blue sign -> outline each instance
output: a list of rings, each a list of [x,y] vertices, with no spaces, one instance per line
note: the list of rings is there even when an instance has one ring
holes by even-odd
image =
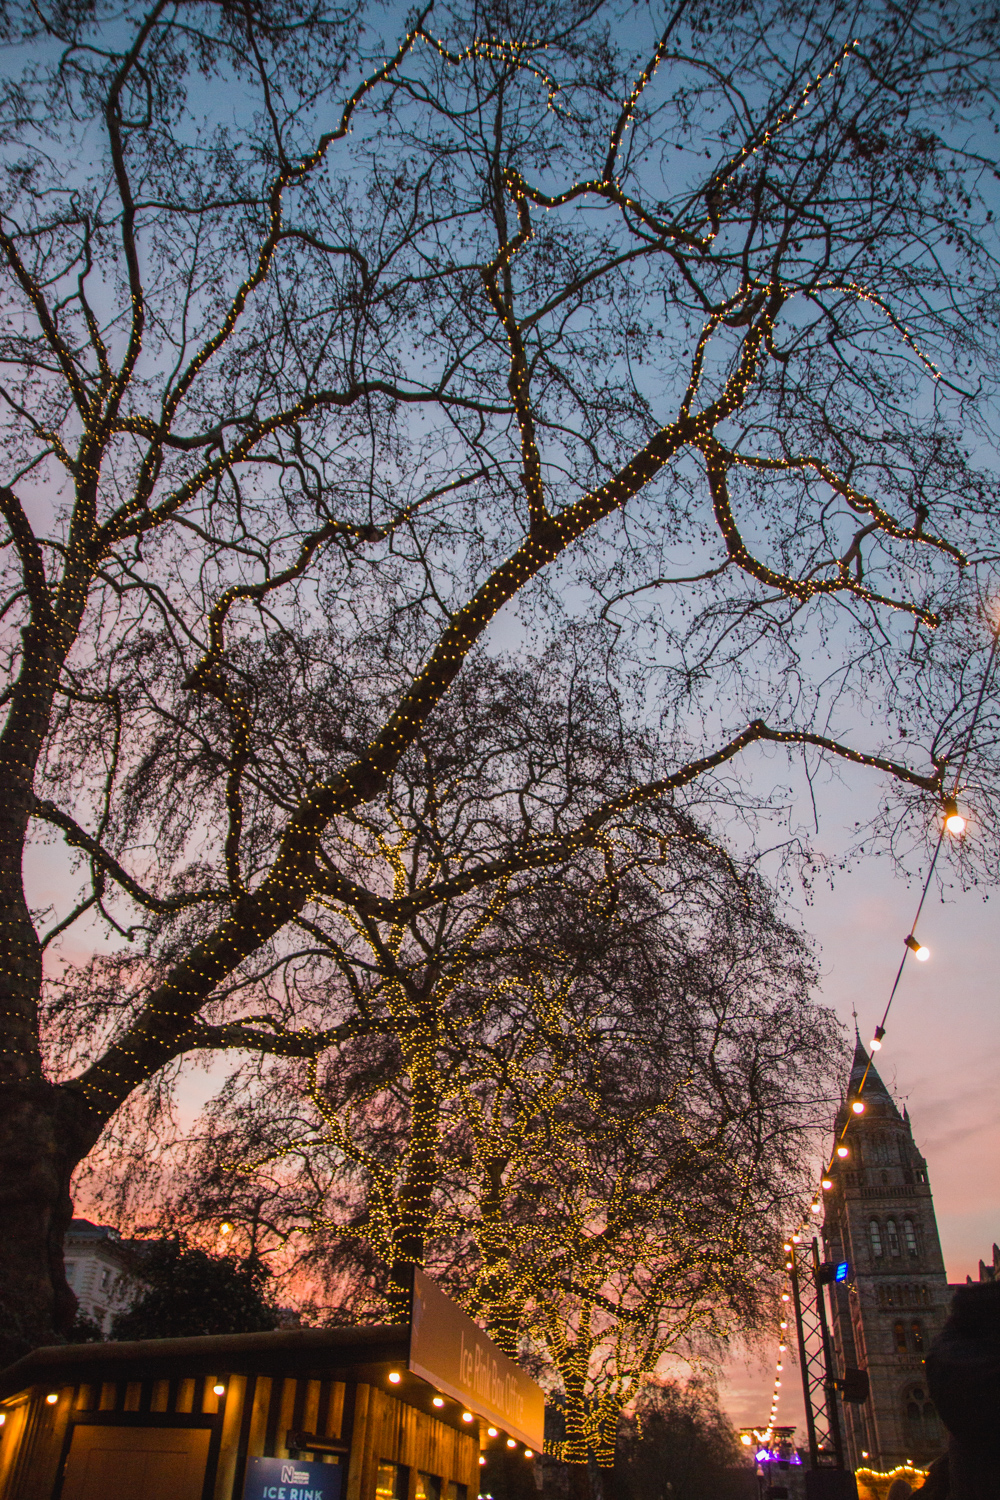
[[[835,1281],[838,1283],[845,1283],[848,1279],[850,1267],[848,1262],[837,1263],[835,1270]]]
[[[325,1464],[294,1459],[250,1457],[247,1462],[247,1470],[242,1500],[340,1500],[342,1470],[340,1464]]]

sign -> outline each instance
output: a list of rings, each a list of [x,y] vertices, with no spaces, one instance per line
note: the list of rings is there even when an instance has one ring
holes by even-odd
[[[542,1450],[544,1438],[544,1394],[541,1388],[497,1348],[472,1319],[437,1287],[420,1269],[415,1267],[408,1369],[537,1452]]]
[[[247,1470],[242,1500],[340,1500],[342,1471],[339,1464],[325,1464],[294,1459],[250,1457],[247,1462]]]

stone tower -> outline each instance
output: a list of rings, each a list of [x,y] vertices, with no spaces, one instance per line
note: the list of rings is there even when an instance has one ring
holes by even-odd
[[[947,1316],[951,1293],[946,1277],[925,1161],[916,1148],[906,1110],[900,1112],[874,1067],[869,1068],[862,1093],[858,1092],[870,1058],[858,1038],[847,1091],[835,1125],[835,1145],[846,1122],[846,1159],[833,1158],[832,1188],[825,1193],[824,1245],[826,1258],[851,1264],[848,1284],[830,1288],[837,1373],[850,1366],[868,1369],[871,1393],[866,1404],[842,1404],[849,1464],[886,1471],[909,1460],[922,1466],[944,1451],[946,1440],[926,1391],[923,1357]],[[865,1112],[856,1115],[850,1106],[860,1098]]]

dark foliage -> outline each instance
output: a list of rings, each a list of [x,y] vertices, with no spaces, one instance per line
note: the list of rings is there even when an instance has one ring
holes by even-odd
[[[704,1379],[694,1378],[688,1382],[664,1381],[645,1387],[633,1413],[621,1423],[614,1475],[616,1500],[747,1500],[756,1492],[752,1472],[732,1427],[719,1406],[714,1388]]]
[[[132,1273],[137,1284],[143,1288],[132,1307],[114,1319],[113,1336],[118,1341],[266,1331],[277,1325],[277,1312],[267,1299],[268,1272],[261,1260],[252,1254],[244,1259],[209,1254],[175,1239],[152,1245],[141,1252]]]

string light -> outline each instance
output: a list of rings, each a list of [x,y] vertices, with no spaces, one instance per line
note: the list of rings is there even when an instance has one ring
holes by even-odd
[[[702,412],[691,415],[709,342],[721,318],[700,339],[680,421],[657,434],[609,483],[584,496],[568,514],[554,516],[545,509],[523,347],[499,291],[495,304],[509,338],[511,394],[519,427],[533,533],[452,619],[409,693],[370,747],[364,764],[352,763],[341,779],[344,788],[395,763],[500,607],[572,542],[648,484],[686,444],[702,454],[719,528],[730,558],[751,577],[797,601],[840,592],[907,611],[932,626],[937,618],[920,607],[873,595],[843,569],[832,578],[795,578],[774,571],[752,555],[739,532],[730,502],[727,474],[734,464],[755,462],[725,450],[712,433],[738,409],[759,374],[786,292],[780,289],[762,315],[752,320],[738,365],[721,396]],[[216,336],[205,344],[177,384],[167,416],[172,419],[187,389],[229,337],[250,297],[270,270],[281,233],[283,195],[324,160],[331,143],[344,137],[359,103],[376,84],[387,80],[419,41],[452,65],[483,58],[526,70],[547,88],[549,109],[555,108],[560,85],[527,54],[539,45],[481,39],[455,53],[418,25],[409,32],[396,55],[352,93],[337,127],[323,136],[315,151],[281,170],[269,197],[270,227],[252,273],[242,281]],[[232,850],[227,850],[228,895],[234,906],[211,939],[220,954],[246,932],[262,945],[317,896],[316,877],[287,855],[252,894],[243,884],[238,847],[243,814],[239,772],[234,771],[226,785]],[[139,1064],[139,1054],[172,1016],[188,1026],[203,996],[199,987],[236,966],[224,955],[212,971],[206,955],[207,979],[180,963],[161,989],[176,1009],[157,996],[153,1020],[118,1044],[85,1081],[84,1092],[94,1105],[116,1100]],[[238,766],[250,739],[246,701],[228,687],[221,671],[223,620],[233,600],[263,597],[251,587],[227,590],[210,618],[210,646],[189,681],[189,690],[210,693],[232,713],[232,762]],[[884,768],[887,763],[809,735],[771,730],[756,720],[721,751],[691,764],[676,776],[629,794],[625,806],[660,796],[724,762],[760,738],[784,744],[821,744],[859,763]],[[550,199],[533,192],[511,171],[504,180],[518,209],[519,232],[482,274],[490,292],[532,235],[529,202],[551,208],[591,189],[630,211],[636,206],[611,180],[581,185]],[[310,404],[304,401],[246,437],[198,471],[172,499],[177,506],[252,453],[263,436],[308,415]],[[712,180],[717,188],[795,119],[821,84],[835,73],[858,43],[848,43],[828,70],[805,86],[792,105],[773,119]],[[304,801],[295,819],[295,836],[327,826],[337,799],[326,785]],[[397,1202],[379,1204],[374,1212],[384,1245],[406,1240],[408,1209]],[[618,135],[630,125],[641,93],[666,53],[664,40],[625,101]],[[412,1078],[426,1072],[433,1041],[417,1031],[407,1045],[406,1063]],[[323,1034],[305,1027],[294,1034],[299,1046],[321,1045]],[[886,535],[907,535],[885,515],[879,523]],[[433,1129],[414,1107],[415,1130]],[[401,983],[387,1001],[403,1009]],[[234,1232],[226,1220],[218,1228],[223,1239]],[[274,1023],[273,1037],[292,1036]],[[919,959],[928,953],[906,939]],[[400,1383],[400,1373],[390,1372],[389,1383]],[[336,1129],[324,1113],[331,1140]],[[321,1092],[313,1069],[314,1098]]]
[[[946,831],[956,837],[963,835],[968,822],[958,809],[957,795],[988,686],[992,678],[1000,646],[1000,620],[990,625],[991,644],[954,779],[952,792],[942,798],[942,821],[911,929],[904,941],[904,951],[880,1022],[875,1028],[870,1047],[871,1054],[881,1050],[886,1032],[886,1022],[900,983],[907,955],[912,952],[917,961],[926,962],[930,956],[929,949],[916,938],[916,931],[931,882]],[[858,1094],[862,1094],[873,1064],[870,1055],[858,1086]],[[864,1111],[863,1101],[858,1099],[852,1103],[851,1110],[856,1116]],[[845,1158],[850,1153],[843,1144],[839,1144],[834,1155]],[[850,1121],[849,1113],[840,1133],[840,1143],[845,1139]],[[829,1177],[824,1177],[822,1184],[825,1191],[831,1184]]]
[[[944,827],[951,834],[957,837],[964,834],[967,824],[967,820],[959,811],[956,799],[952,796],[945,799],[943,806],[944,820]]]

